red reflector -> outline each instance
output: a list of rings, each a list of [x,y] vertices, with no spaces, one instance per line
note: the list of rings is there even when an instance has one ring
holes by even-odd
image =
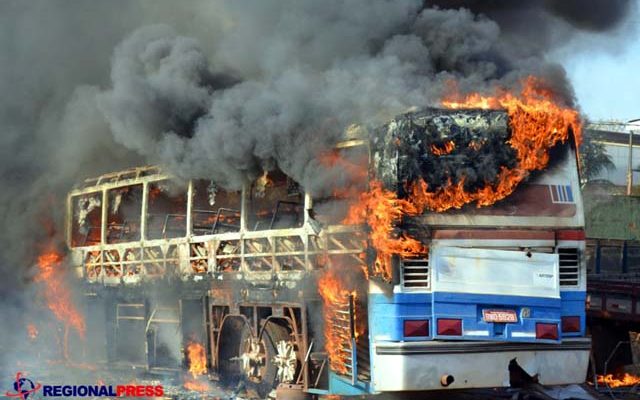
[[[462,334],[462,320],[458,319],[438,319],[437,324],[437,331],[438,335],[461,336]]]
[[[558,328],[557,324],[549,323],[536,323],[536,339],[558,340]]]
[[[580,317],[576,316],[570,316],[568,317],[562,317],[561,322],[561,328],[563,333],[571,333],[580,332]]]
[[[404,320],[404,337],[418,337],[429,336],[429,324],[428,320]]]

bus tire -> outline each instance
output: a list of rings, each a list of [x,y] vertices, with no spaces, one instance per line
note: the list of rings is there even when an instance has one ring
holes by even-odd
[[[278,353],[278,343],[283,341],[287,342],[291,342],[291,336],[288,329],[274,322],[267,322],[261,338],[256,338],[252,336],[251,328],[247,327],[243,330],[241,341],[241,353],[243,374],[248,390],[253,391],[262,398],[266,397],[270,392],[276,388],[279,382],[278,377],[278,366],[275,364],[274,359]]]

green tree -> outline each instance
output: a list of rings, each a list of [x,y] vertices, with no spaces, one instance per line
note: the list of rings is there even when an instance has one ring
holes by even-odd
[[[607,153],[605,146],[602,142],[598,141],[598,138],[592,135],[585,134],[580,148],[580,162],[583,184],[593,179],[597,176],[604,170],[610,170],[616,168],[611,158]]]

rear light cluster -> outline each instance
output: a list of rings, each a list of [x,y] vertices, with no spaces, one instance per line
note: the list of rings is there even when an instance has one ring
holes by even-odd
[[[558,325],[554,323],[536,323],[536,339],[557,340],[559,337],[558,332]]]
[[[569,316],[565,317],[562,317],[561,322],[561,329],[563,333],[577,333],[581,331],[581,324],[580,317],[576,316]]]
[[[458,336],[462,336],[462,320],[458,319],[438,319],[437,324],[437,335]]]
[[[404,320],[404,337],[424,337],[429,336],[429,320]]]

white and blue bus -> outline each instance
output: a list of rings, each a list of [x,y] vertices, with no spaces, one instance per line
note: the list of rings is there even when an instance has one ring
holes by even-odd
[[[344,208],[329,198],[316,199],[283,173],[273,170],[237,191],[221,190],[214,178],[180,182],[156,167],[136,168],[87,180],[68,194],[67,236],[73,265],[86,283],[88,355],[95,361],[158,372],[181,371],[191,367],[186,347],[195,342],[206,348],[207,377],[215,377],[232,384],[240,379],[264,397],[275,389],[280,397],[306,395],[346,395],[517,386],[522,378],[513,376],[517,370],[544,385],[580,383],[585,380],[591,344],[585,333],[585,235],[575,145],[568,143],[555,147],[548,167],[521,183],[511,196],[487,208],[466,207],[441,213],[429,212],[409,218],[398,228],[408,231],[430,251],[418,257],[394,259],[393,278],[363,280],[357,292],[333,303],[329,314],[319,295],[317,284],[328,268],[371,267],[372,259],[367,243],[367,228],[342,225],[332,212]],[[338,146],[341,152],[364,155],[369,173],[393,189],[401,180],[406,155],[383,134],[359,135],[354,135]],[[338,342],[327,342],[327,332],[334,332]]]

